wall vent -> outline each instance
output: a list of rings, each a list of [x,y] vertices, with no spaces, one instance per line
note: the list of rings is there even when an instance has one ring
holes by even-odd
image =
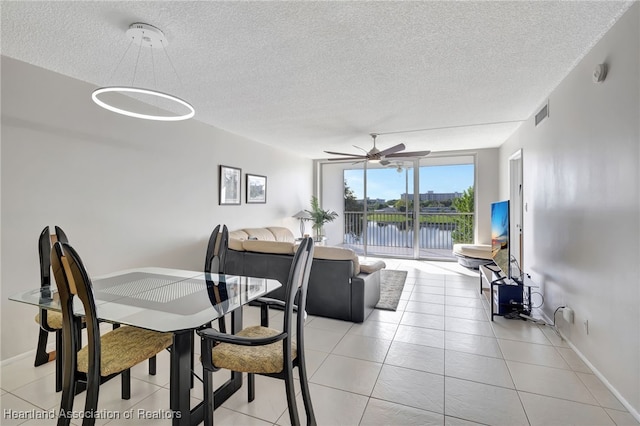
[[[538,126],[543,120],[549,116],[548,109],[548,101],[544,106],[535,116],[535,126]]]

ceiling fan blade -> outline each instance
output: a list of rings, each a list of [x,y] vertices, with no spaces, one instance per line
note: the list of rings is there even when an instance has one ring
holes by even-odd
[[[362,156],[348,156],[350,157],[331,158],[326,159],[329,161],[339,161],[352,160],[356,160],[365,161],[366,157]]]
[[[432,152],[427,150],[428,151],[422,151],[406,152],[391,154],[386,155],[387,158],[395,158],[416,157],[421,157],[429,155]]]
[[[356,148],[360,150],[366,155],[369,154],[367,153],[369,152],[364,149],[358,146],[354,145],[352,145]]]
[[[405,149],[405,145],[402,143],[386,149],[379,152],[379,156],[383,157],[403,150]]]
[[[361,156],[357,154],[349,153],[345,153],[329,151],[324,151],[325,153],[335,155],[340,155],[352,157],[355,156],[364,158],[366,156]]]

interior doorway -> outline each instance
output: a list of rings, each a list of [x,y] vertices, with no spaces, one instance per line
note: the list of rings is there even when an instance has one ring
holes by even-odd
[[[517,261],[521,271],[524,270],[523,257],[523,240],[524,236],[523,227],[523,163],[522,150],[520,149],[509,157],[509,176],[510,220],[511,227],[510,232],[511,236],[511,247],[510,247],[512,258]]]

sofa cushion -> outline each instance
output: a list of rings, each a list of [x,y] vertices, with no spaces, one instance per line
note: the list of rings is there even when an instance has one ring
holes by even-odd
[[[255,240],[255,239],[263,241],[276,241],[276,238],[273,233],[266,228],[244,228],[243,231],[248,235],[247,239]]]
[[[329,260],[348,260],[352,261],[353,265],[353,276],[360,274],[360,267],[358,258],[354,251],[351,249],[339,247],[323,246],[316,246],[314,249],[314,258]]]
[[[232,250],[240,251],[244,251],[243,244],[244,239],[229,238],[229,248]]]
[[[353,270],[354,268],[353,275],[355,276],[359,275],[362,272],[358,256],[354,254],[355,256],[353,260],[352,259],[353,265]]]
[[[317,258],[331,260],[352,260],[357,257],[354,251],[348,248],[325,246],[316,246],[314,249],[314,258]]]
[[[230,231],[229,234],[229,238],[231,239],[244,240],[248,239],[249,235],[245,232],[242,230],[237,230],[233,231]]]
[[[293,233],[288,228],[282,227],[270,227],[266,228],[274,235],[276,241],[293,243],[295,240]]]
[[[386,264],[382,261],[378,260],[379,261],[362,261],[360,264],[360,270],[361,272],[369,274],[381,269],[386,268]]]
[[[294,252],[294,247],[293,243],[277,241],[246,240],[242,242],[243,250],[248,251],[262,253],[285,254],[292,255]]]

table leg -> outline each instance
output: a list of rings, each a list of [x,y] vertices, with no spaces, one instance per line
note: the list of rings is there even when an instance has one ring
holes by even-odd
[[[191,425],[190,395],[191,369],[191,358],[193,330],[182,330],[184,331],[175,332],[173,338],[173,345],[171,349],[170,366],[170,408],[173,414],[172,423],[174,426],[183,425]]]
[[[193,342],[193,330],[184,330],[174,333],[173,346],[171,350],[170,369],[170,408],[173,414],[172,426],[199,425],[204,419],[204,402],[199,403],[193,410],[190,409],[191,365]],[[242,387],[242,373],[231,372],[231,378],[218,388],[214,393],[214,407],[217,408]],[[231,330],[234,335],[241,330],[243,321],[242,307],[231,313]]]

